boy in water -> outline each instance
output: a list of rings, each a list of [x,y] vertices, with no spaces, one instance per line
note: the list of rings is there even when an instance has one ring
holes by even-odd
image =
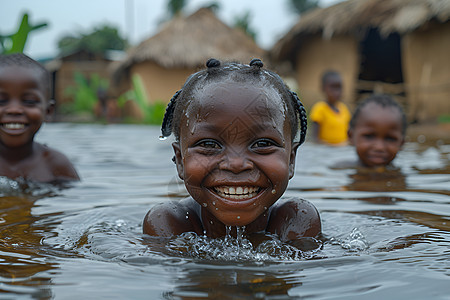
[[[22,53],[0,56],[0,176],[5,176],[13,179],[20,178],[40,182],[51,182],[71,180],[80,180],[77,172],[65,155],[44,145],[34,142],[34,137],[40,128],[45,119],[53,111],[54,102],[49,100],[49,88],[50,84],[48,71],[41,65]]]
[[[143,224],[143,232],[150,235],[168,237],[186,232],[192,232],[214,238],[226,236],[226,226],[245,226],[246,235],[260,232],[275,234],[283,241],[295,240],[304,237],[316,237],[322,230],[318,211],[310,202],[300,199],[279,199],[287,188],[288,180],[294,176],[296,152],[306,135],[306,113],[297,95],[289,90],[278,75],[263,69],[261,60],[255,59],[248,65],[232,63],[222,66],[218,60],[210,59],[207,63],[207,69],[191,75],[181,90],[176,93],[168,105],[162,128],[163,136],[168,136],[173,132],[177,141],[173,144],[178,175],[184,182],[190,197],[181,201],[171,201],[153,207],[146,215]]]
[[[376,168],[389,166],[394,159],[404,143],[407,124],[405,113],[399,104],[388,95],[372,95],[358,105],[351,119],[348,134],[350,142],[355,148],[359,158],[358,165],[369,168]]]
[[[346,105],[341,101],[342,91],[342,80],[340,74],[334,71],[326,71],[322,77],[322,89],[326,97],[326,101],[321,101],[315,104],[311,109],[310,118],[313,122],[312,124],[313,138],[314,141],[336,146],[347,144],[347,136],[348,126],[351,115]]]

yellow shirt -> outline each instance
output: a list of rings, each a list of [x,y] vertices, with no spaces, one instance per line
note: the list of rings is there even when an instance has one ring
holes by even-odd
[[[339,111],[339,112],[334,111],[326,102],[320,101],[313,106],[310,113],[310,119],[314,122],[319,123],[319,131],[318,135],[319,139],[325,142],[332,144],[337,144],[342,143],[347,141],[347,134],[349,123],[351,116],[349,111],[347,107],[344,103],[340,102],[336,105]]]

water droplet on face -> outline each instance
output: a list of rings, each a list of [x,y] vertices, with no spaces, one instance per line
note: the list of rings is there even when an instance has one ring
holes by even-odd
[[[217,211],[218,209],[216,206],[215,210]]]
[[[265,205],[264,210],[267,210],[267,207]]]
[[[202,203],[203,207],[207,207],[207,203]]]
[[[276,194],[276,190],[274,189],[273,188],[271,192],[273,193],[271,194]]]
[[[213,225],[213,221],[211,219],[210,224]]]
[[[237,216],[237,219],[240,219],[240,216]]]
[[[213,205],[215,206],[215,201],[213,201],[212,204]]]

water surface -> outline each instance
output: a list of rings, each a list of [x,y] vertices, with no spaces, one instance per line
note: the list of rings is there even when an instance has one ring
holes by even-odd
[[[167,241],[146,236],[141,233],[141,223],[147,210],[158,202],[181,199],[187,195],[175,172],[170,141],[159,141],[159,128],[133,125],[79,125],[59,123],[45,125],[36,139],[60,150],[72,160],[83,179],[68,189],[0,179],[0,298],[23,299],[97,299],[101,298],[122,299],[375,299],[388,298],[431,299],[450,299],[450,145],[440,142],[431,144],[407,143],[396,160],[399,170],[384,174],[369,174],[350,169],[341,170],[329,168],[337,162],[356,158],[351,147],[336,148],[307,144],[301,147],[297,156],[296,173],[286,193],[286,197],[301,197],[312,201],[320,212],[323,225],[324,243],[322,248],[303,258],[291,259],[276,256],[250,259],[207,259],[183,255],[166,246]]]

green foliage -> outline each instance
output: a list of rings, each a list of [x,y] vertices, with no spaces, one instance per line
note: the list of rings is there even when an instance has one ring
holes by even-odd
[[[242,15],[238,16],[235,17],[234,22],[234,27],[242,30],[249,36],[254,40],[256,39],[256,31],[251,28],[250,26],[250,22],[251,16],[250,11],[245,11]]]
[[[442,114],[444,115],[440,115],[438,118],[438,123],[450,123],[450,114]]]
[[[67,54],[75,52],[75,51],[84,50],[97,54],[104,54],[108,50],[123,50],[127,47],[127,43],[126,39],[122,38],[119,33],[117,28],[106,25],[97,27],[90,33],[86,34],[80,33],[75,36],[65,36],[58,41],[58,47],[62,55]]]
[[[99,100],[97,94],[100,89],[106,90],[109,84],[108,80],[102,78],[97,74],[92,74],[89,80],[80,72],[74,72],[74,78],[76,85],[72,86],[66,88],[65,94],[74,98],[74,102],[63,105],[62,110],[63,112],[68,114],[73,113],[86,113],[93,114],[95,106]]]
[[[145,90],[144,85],[139,75],[134,74],[132,78],[132,89],[126,92],[119,97],[118,102],[119,106],[123,106],[127,101],[133,101],[138,107],[143,114],[143,122],[146,124],[161,124],[165,112],[166,104],[161,101],[151,104],[149,104],[146,94]]]
[[[289,5],[291,9],[295,12],[300,15],[312,9],[319,7],[318,3],[320,2],[317,0],[289,0]]]
[[[30,25],[29,20],[28,22],[29,17],[27,13],[23,13],[22,20],[15,34],[7,35],[0,35],[1,54],[22,53],[24,50],[28,36],[32,32],[47,26],[47,23],[43,23],[35,25]]]
[[[171,17],[172,17],[178,14],[183,10],[187,3],[187,1],[185,0],[168,0],[167,7],[169,13]]]

